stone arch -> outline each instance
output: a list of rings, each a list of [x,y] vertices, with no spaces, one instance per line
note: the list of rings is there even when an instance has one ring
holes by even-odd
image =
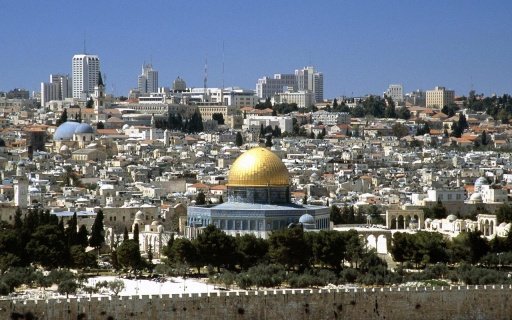
[[[375,235],[371,234],[367,237],[367,245],[368,249],[377,249],[377,239]]]
[[[397,219],[397,228],[395,229],[404,229],[405,224],[404,217],[403,215],[399,215]]]
[[[494,233],[494,221],[492,220],[490,220],[489,225],[489,236],[493,235]]]
[[[410,225],[411,220],[411,218],[412,220],[411,215],[407,214],[405,217],[404,225],[404,229],[408,229]]]
[[[397,217],[393,215],[392,217],[391,215],[391,220],[389,221],[391,221],[390,225],[390,229],[396,229],[398,228],[397,221]]]
[[[388,243],[387,245],[388,240],[386,236],[382,234],[377,237],[376,246],[377,253],[382,254],[387,254],[388,252]]]

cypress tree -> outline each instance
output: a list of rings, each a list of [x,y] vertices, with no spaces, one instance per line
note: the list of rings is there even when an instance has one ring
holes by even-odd
[[[104,229],[103,220],[104,218],[103,211],[100,209],[97,214],[94,222],[92,227],[91,236],[89,240],[89,245],[92,247],[99,249],[104,242],[105,242],[104,235]]]
[[[239,147],[243,145],[243,138],[241,133],[239,132],[237,132],[236,137],[235,144]]]
[[[127,227],[125,225],[123,237],[123,241],[125,241],[129,240],[129,235]]]
[[[139,241],[139,227],[137,223],[136,223],[134,227],[133,234],[133,239],[138,245]]]
[[[58,126],[63,123],[67,121],[68,118],[67,113],[67,109],[64,109],[60,117],[57,121],[57,126]]]

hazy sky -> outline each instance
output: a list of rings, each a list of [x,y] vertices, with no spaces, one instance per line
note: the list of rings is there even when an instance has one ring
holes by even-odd
[[[81,1],[59,0],[37,1],[5,1],[0,6],[0,92],[17,87],[39,90],[41,81],[48,81],[49,73],[71,73],[71,59],[74,54],[82,53],[85,37],[87,53],[100,55],[102,73],[106,73],[107,91],[119,95],[127,95],[129,89],[137,86],[137,77],[144,62],[152,62],[155,69],[159,71],[159,86],[169,86],[178,75],[186,80],[188,86],[202,87],[205,57],[208,61],[208,86],[222,86],[223,42],[224,46],[224,85],[254,89],[258,78],[276,73],[289,73],[309,64],[324,73],[325,97],[383,92],[390,83],[402,83],[406,92],[440,85],[456,90],[456,94],[467,94],[472,85],[478,93],[512,93],[512,1],[412,0],[388,1],[320,1],[283,0],[161,1]]]

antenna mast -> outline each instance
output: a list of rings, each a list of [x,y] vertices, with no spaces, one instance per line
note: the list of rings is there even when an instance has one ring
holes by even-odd
[[[204,84],[203,82],[204,88],[204,99],[206,103],[208,101],[207,94],[207,82],[208,74],[207,67],[208,69],[207,60],[207,56],[205,59],[204,76]]]

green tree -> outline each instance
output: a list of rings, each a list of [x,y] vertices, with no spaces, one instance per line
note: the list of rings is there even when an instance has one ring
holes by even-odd
[[[235,143],[238,147],[242,146],[244,142],[243,139],[242,134],[238,131],[236,134]]]
[[[481,144],[484,146],[488,145],[490,141],[488,140],[490,140],[488,136],[487,135],[486,130],[483,130],[481,137]]]
[[[474,264],[480,261],[480,259],[488,253],[490,249],[489,245],[486,239],[482,237],[482,233],[478,231],[471,232],[463,232],[453,239],[451,246],[452,262],[465,261]]]
[[[86,106],[86,108],[93,108],[94,106],[94,101],[91,96],[87,101]]]
[[[85,225],[81,225],[77,234],[77,244],[78,244],[85,248],[88,244],[88,233],[87,229]]]
[[[77,228],[78,230],[77,223],[77,216],[75,211],[73,215],[71,218],[68,222],[68,226],[66,230],[66,234],[68,243],[69,248],[70,247],[77,244],[78,240],[77,235]]]
[[[69,294],[75,294],[78,288],[78,285],[75,280],[71,279],[68,279],[63,281],[58,284],[58,292],[61,294],[66,294],[66,298],[70,297],[69,296]]]
[[[464,129],[462,128],[461,127],[458,122],[453,122],[451,128],[452,129],[451,136],[459,138],[461,137]]]
[[[137,222],[134,226],[133,233],[133,240],[137,243],[139,243],[139,226]]]
[[[134,270],[138,270],[142,269],[143,261],[140,253],[139,244],[133,240],[126,240],[128,241],[123,241],[116,251],[119,264],[124,268],[128,268]]]
[[[304,233],[301,227],[297,226],[297,227],[288,228],[283,230],[274,231],[269,238],[269,257],[275,262],[284,265],[287,269],[300,268],[306,267],[309,263],[311,256],[311,250],[309,247],[307,242],[304,237]]]
[[[342,267],[342,262],[345,258],[346,250],[345,237],[343,233],[336,231],[325,231],[323,230],[318,233],[306,233],[309,245],[312,249],[312,253],[315,263],[319,263],[323,266],[325,265],[335,269],[336,272],[340,272]]]
[[[31,234],[31,238],[26,245],[26,251],[29,257],[31,257],[32,262],[38,263],[45,268],[55,268],[61,266],[65,266],[69,264],[69,256],[64,234],[59,229],[56,225],[51,225],[45,224],[37,227],[35,231]]]
[[[198,267],[198,272],[199,274],[201,264],[199,262],[200,254],[199,256],[198,250],[194,243],[188,239],[184,238],[179,238],[174,240],[167,253],[168,261],[172,264],[185,264],[193,266]]]
[[[242,269],[246,270],[250,267],[258,264],[263,263],[267,260],[268,250],[269,246],[267,241],[263,239],[259,238],[252,234],[243,234],[245,235],[236,237],[236,246],[239,257],[238,259],[238,263]]]
[[[94,255],[90,253],[86,253],[84,247],[83,247],[79,245],[75,245],[70,248],[70,251],[71,265],[77,268],[94,267],[96,264],[96,259]]]
[[[224,123],[225,121],[222,113],[213,113],[212,115],[212,119],[216,121],[220,125],[224,125]]]
[[[273,146],[272,137],[272,135],[271,134],[267,134],[265,138],[265,147],[270,148]]]
[[[124,290],[125,288],[125,284],[123,280],[119,279],[114,279],[116,280],[109,281],[108,284],[108,289],[116,296],[118,296],[120,292]]]
[[[446,105],[440,110],[449,117],[453,117],[458,109],[457,105],[455,103],[451,103],[448,105]]]
[[[364,253],[364,245],[361,239],[358,234],[355,230],[351,230],[344,233],[345,238],[346,254],[346,259],[350,264],[351,267],[355,266],[357,268],[359,262],[362,258]]]
[[[340,224],[344,221],[343,220],[341,213],[341,210],[336,205],[332,205],[330,209],[330,221],[332,221],[334,225]]]
[[[57,126],[61,126],[60,125],[68,120],[67,109],[65,108],[61,114],[59,118],[56,123]]]
[[[469,125],[465,116],[462,112],[459,117],[458,124],[458,125],[462,132],[466,129],[470,128],[469,127]]]
[[[398,232],[397,232],[393,234],[392,242],[392,246],[391,247],[390,252],[394,260],[401,263],[408,261],[410,255],[408,249],[409,251],[409,243],[408,238],[406,233]]]
[[[129,240],[129,233],[127,228],[125,225],[123,235],[123,241],[125,241]]]
[[[233,268],[236,261],[236,247],[234,238],[225,234],[224,232],[212,225],[208,225],[198,236],[196,239],[196,243],[199,254],[204,260],[205,264],[210,264],[220,270],[220,267]]]
[[[205,205],[206,203],[206,198],[205,194],[202,191],[198,192],[198,193],[196,197],[196,203],[194,204],[199,205]]]
[[[393,135],[397,137],[399,139],[403,137],[408,135],[409,133],[408,127],[400,123],[394,123],[392,127]]]
[[[512,207],[507,204],[502,204],[498,209],[496,213],[497,219],[498,224],[505,222],[507,223],[512,222]]]
[[[103,223],[104,215],[102,210],[100,209],[97,213],[94,221],[92,227],[91,236],[89,240],[89,245],[99,250],[99,249],[103,244],[105,242],[104,233],[104,227]]]
[[[101,121],[100,120],[97,124],[97,129],[105,129],[105,126],[103,122]]]

